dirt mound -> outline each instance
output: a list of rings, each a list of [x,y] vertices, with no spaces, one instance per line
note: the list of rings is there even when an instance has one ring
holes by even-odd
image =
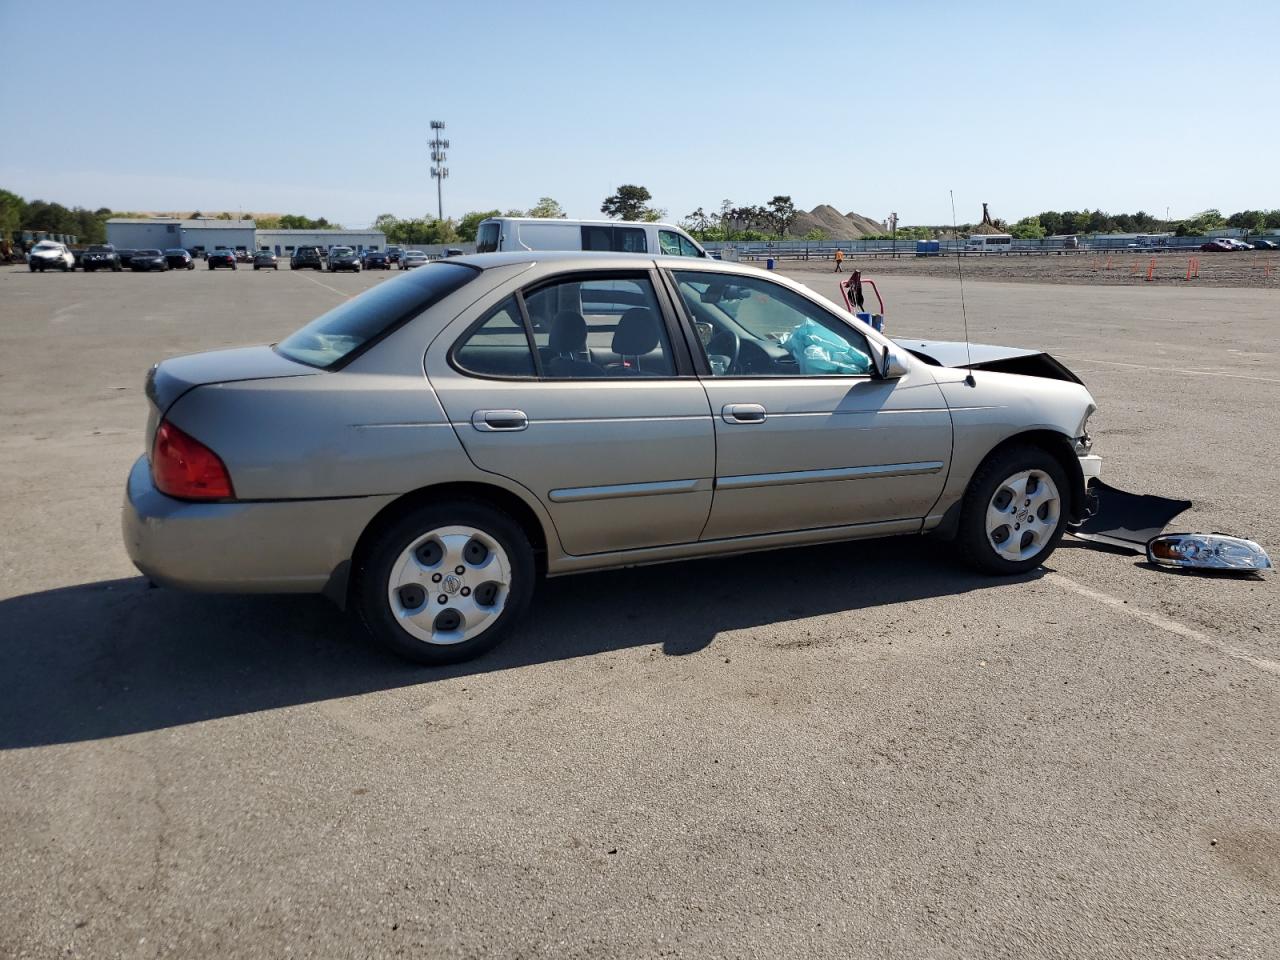
[[[983,216],[982,220],[972,232],[974,234],[982,234],[986,235],[995,234],[1001,234],[1005,232],[993,220],[990,214],[987,203],[983,203]]]
[[[858,239],[869,234],[877,234],[885,231],[884,225],[857,213],[842,214],[835,208],[826,204],[820,204],[808,212],[798,213],[787,234],[793,237],[801,237],[814,230],[821,230],[827,239],[836,240],[849,240]]]

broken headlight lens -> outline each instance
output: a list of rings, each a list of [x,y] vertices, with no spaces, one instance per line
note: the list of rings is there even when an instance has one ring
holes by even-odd
[[[1149,541],[1147,547],[1148,560],[1157,564],[1189,568],[1247,571],[1271,570],[1272,564],[1267,554],[1260,545],[1250,540],[1218,534],[1164,534]]]

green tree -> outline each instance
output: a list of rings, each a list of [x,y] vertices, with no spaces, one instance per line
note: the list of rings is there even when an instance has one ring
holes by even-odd
[[[1011,227],[1009,232],[1013,237],[1021,239],[1040,239],[1045,237],[1046,233],[1044,226],[1038,216],[1032,216],[1021,219]]]
[[[780,236],[785,236],[796,217],[797,213],[790,195],[775,195],[766,206],[767,214],[767,219],[773,231]]]
[[[646,220],[651,221],[660,219],[666,212],[649,206],[649,202],[652,198],[650,191],[646,188],[638,185],[624,184],[617,188],[616,192],[605,199],[601,207],[601,212],[614,219],[635,221]]]
[[[822,230],[818,228],[814,228],[809,231],[801,238],[808,241],[823,241],[827,240],[827,234]]]
[[[527,212],[526,216],[540,218],[565,218],[566,214],[560,204],[551,197],[541,197],[537,203]]]
[[[469,212],[462,217],[457,226],[457,233],[460,240],[473,243],[476,239],[479,225],[485,219],[500,216],[500,210],[494,209],[487,211],[475,211]]]
[[[18,195],[6,190],[0,189],[0,240],[11,239],[21,228],[27,205],[23,198]]]

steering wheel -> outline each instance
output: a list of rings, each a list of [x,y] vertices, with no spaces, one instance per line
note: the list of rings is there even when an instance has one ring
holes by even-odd
[[[731,349],[730,354],[718,353],[714,355],[725,357],[727,361],[725,368],[725,375],[741,372],[736,369],[738,364],[741,350],[741,339],[737,332],[727,326],[723,326],[718,329],[713,341],[720,341],[731,340]],[[709,358],[712,354],[712,346],[708,343],[707,352]]]

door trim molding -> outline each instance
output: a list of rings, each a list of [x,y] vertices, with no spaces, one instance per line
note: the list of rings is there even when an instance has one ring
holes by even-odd
[[[716,478],[716,489],[738,489],[834,481],[938,474],[946,465],[940,461],[890,464],[744,475]]]
[[[677,480],[590,486],[586,487],[552,489],[548,495],[551,502],[558,503],[567,503],[600,500],[702,492],[709,492],[713,487],[710,479],[683,479]]]

